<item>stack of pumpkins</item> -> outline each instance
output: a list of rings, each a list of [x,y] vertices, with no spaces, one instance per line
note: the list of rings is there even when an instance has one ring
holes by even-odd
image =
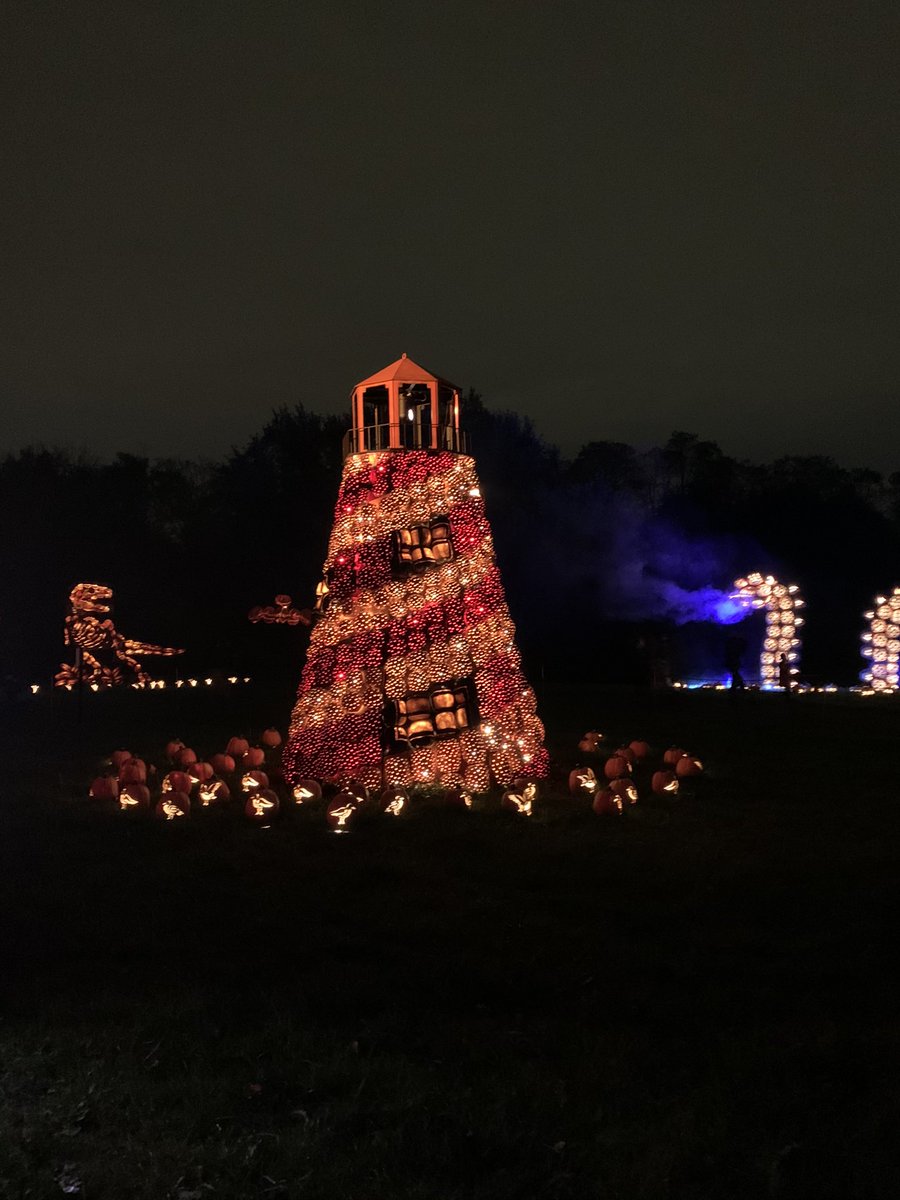
[[[269,775],[279,776],[278,753],[283,738],[275,728],[268,728],[261,734],[258,746],[251,746],[246,738],[231,737],[223,753],[212,755],[208,761],[201,760],[194,750],[178,740],[170,741],[165,748],[165,761],[161,770],[126,750],[117,750],[110,757],[111,770],[93,780],[89,789],[90,798],[116,802],[121,812],[139,813],[152,811],[161,820],[177,820],[190,816],[193,807],[212,808],[230,801],[233,789],[245,796],[243,814],[254,823],[266,823],[278,814],[280,803],[277,793],[271,788]],[[153,804],[150,786],[159,777],[161,790]],[[272,761],[269,772],[263,771],[268,754]]]
[[[616,749],[603,763],[601,779],[592,767],[579,766],[569,773],[569,789],[572,794],[590,798],[594,813],[605,816],[619,814],[639,800],[639,792],[634,773],[643,774],[653,795],[672,798],[677,795],[683,780],[701,775],[704,769],[700,760],[679,747],[673,746],[664,752],[661,764],[655,770],[650,762],[651,747],[646,741],[635,740]],[[601,755],[602,734],[593,730],[587,732],[578,744],[579,750],[586,755]]]

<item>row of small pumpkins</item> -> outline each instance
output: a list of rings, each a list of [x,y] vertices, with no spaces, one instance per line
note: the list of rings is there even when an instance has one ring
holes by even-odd
[[[208,762],[200,761],[196,752],[181,741],[170,741],[165,748],[165,756],[174,767],[161,778],[161,793],[153,806],[154,813],[159,819],[174,820],[190,815],[192,794],[200,807],[211,807],[231,800],[232,789],[222,776],[241,772],[240,791],[245,796],[244,813],[251,821],[264,822],[277,815],[280,807],[279,796],[269,785],[269,777],[261,768],[265,763],[267,750],[274,751],[281,745],[282,737],[275,728],[264,730],[260,738],[261,746],[251,746],[246,739],[234,737],[229,742],[224,753],[213,755]],[[109,757],[114,772],[96,777],[89,787],[90,798],[117,802],[120,809],[127,812],[149,811],[151,807],[151,791],[147,781],[156,778],[157,768],[126,750],[117,750]]]
[[[599,778],[592,767],[576,767],[569,775],[569,789],[572,794],[586,796],[591,799],[593,809],[599,816],[621,813],[626,807],[636,803],[639,797],[638,789],[633,779],[634,768],[639,765],[650,766],[647,762],[651,749],[647,741],[635,740],[616,749],[605,761],[602,772],[603,780]],[[704,769],[701,761],[680,747],[672,746],[663,753],[662,766],[650,775],[650,788],[654,795],[671,798],[678,794],[683,779],[700,776]],[[599,754],[603,735],[594,730],[586,732],[577,747],[584,753]]]

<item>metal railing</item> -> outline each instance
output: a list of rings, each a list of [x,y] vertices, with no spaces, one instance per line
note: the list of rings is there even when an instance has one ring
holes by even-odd
[[[465,454],[470,454],[470,441],[468,435],[450,426],[420,425],[416,422],[403,422],[393,425],[375,425],[351,429],[343,437],[343,452],[345,457],[351,454],[395,450],[422,450],[435,452],[444,451]]]

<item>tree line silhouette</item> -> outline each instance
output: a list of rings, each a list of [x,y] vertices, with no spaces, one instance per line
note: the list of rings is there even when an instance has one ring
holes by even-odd
[[[787,456],[765,465],[730,458],[713,442],[678,430],[663,445],[644,450],[610,441],[591,441],[568,461],[518,414],[493,411],[471,390],[463,405],[511,609],[530,670],[551,678],[592,677],[599,683],[647,678],[649,647],[665,646],[674,675],[722,672],[726,631],[703,623],[703,588],[728,588],[736,575],[758,568],[801,585],[808,604],[802,674],[814,682],[855,682],[861,615],[874,594],[900,582],[900,475],[845,469],[827,457]],[[117,620],[130,635],[189,648],[177,669],[198,674],[216,670],[298,677],[307,634],[300,628],[259,627],[247,621],[247,611],[287,591],[300,607],[311,605],[330,531],[341,466],[343,419],[315,414],[299,406],[279,409],[257,435],[222,461],[153,460],[124,453],[105,463],[60,450],[32,447],[0,460],[0,676],[11,681],[47,680],[63,656],[62,627],[68,591],[81,580],[104,582],[115,590]]]

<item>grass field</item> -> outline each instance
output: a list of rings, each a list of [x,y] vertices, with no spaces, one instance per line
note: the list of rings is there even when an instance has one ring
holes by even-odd
[[[897,1196],[900,1105],[896,969],[900,850],[897,744],[900,705],[835,696],[798,698],[607,691],[584,687],[541,697],[551,745],[561,768],[576,762],[575,742],[585,729],[691,748],[709,765],[701,787],[673,802],[641,803],[619,819],[598,820],[580,802],[551,797],[531,821],[490,809],[473,814],[428,808],[406,821],[381,820],[336,839],[313,812],[295,812],[268,831],[213,813],[176,826],[103,815],[82,799],[96,759],[120,744],[151,753],[176,734],[210,753],[243,728],[284,722],[288,697],[98,697],[77,729],[73,704],[38,702],[2,712],[7,782],[0,807],[2,1014],[0,1026],[0,1195],[123,1200],[282,1197],[394,1200],[798,1197],[843,1199]]]

